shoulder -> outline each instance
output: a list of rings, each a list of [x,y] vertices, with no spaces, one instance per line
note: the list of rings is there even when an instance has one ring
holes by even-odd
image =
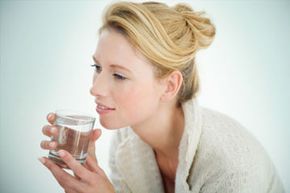
[[[278,176],[276,174],[275,169],[270,159],[262,146],[246,128],[237,121],[229,116],[220,112],[201,107],[200,109],[201,125],[202,129],[199,143],[192,169],[193,170],[192,183],[207,184],[208,186],[203,187],[230,188],[234,189],[238,188],[252,192],[262,192],[270,189],[274,181],[279,182]],[[197,180],[202,178],[202,181]]]
[[[268,160],[269,159],[266,152],[263,147],[255,137],[241,124],[233,118],[225,114],[212,110],[205,108],[201,108],[202,129],[201,134],[199,145],[199,150],[206,151],[207,153],[211,153],[223,159],[219,159],[227,163],[225,164],[231,163],[231,165],[235,164],[238,166],[243,163],[243,164],[247,163],[251,165],[251,164],[259,159],[264,160]]]
[[[200,112],[202,132],[201,137],[201,142],[204,142],[219,145],[219,148],[228,148],[229,146],[233,148],[237,148],[245,145],[248,147],[250,146],[258,148],[262,148],[261,144],[256,140],[254,136],[250,133],[248,129],[243,126],[240,122],[226,114],[213,110],[206,108],[201,107],[199,112]]]
[[[234,129],[235,128],[239,128],[239,129],[243,127],[239,122],[230,116],[224,113],[211,109],[203,107],[199,107],[200,116],[201,116],[203,122],[203,126],[208,127],[223,127],[227,128],[229,127]]]

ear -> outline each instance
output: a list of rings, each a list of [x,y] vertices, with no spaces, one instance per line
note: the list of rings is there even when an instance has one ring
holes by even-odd
[[[183,77],[181,72],[176,70],[171,73],[166,77],[164,78],[164,82],[163,82],[165,87],[164,91],[161,97],[161,100],[164,101],[168,101],[174,99],[177,95],[179,91],[183,81]]]

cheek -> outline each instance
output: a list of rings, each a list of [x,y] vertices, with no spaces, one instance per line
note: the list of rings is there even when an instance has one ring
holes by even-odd
[[[143,119],[152,114],[158,104],[158,97],[156,92],[150,84],[150,86],[146,85],[142,85],[144,86],[132,87],[123,92],[113,96],[116,96],[115,101],[120,109],[121,117],[122,117],[128,120],[132,125],[132,122],[139,121]]]

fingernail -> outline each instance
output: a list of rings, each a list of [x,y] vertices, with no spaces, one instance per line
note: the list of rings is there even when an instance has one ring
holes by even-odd
[[[49,112],[48,119],[51,119],[53,115],[54,114],[50,113]]]
[[[56,129],[57,130],[55,127],[51,127],[51,133],[56,133]]]
[[[63,150],[59,150],[58,153],[59,156],[62,157],[66,154],[65,153]]]
[[[43,164],[45,164],[45,159],[42,157],[37,159]]]
[[[54,146],[55,148],[55,142],[50,142],[49,145],[49,147],[53,148]]]

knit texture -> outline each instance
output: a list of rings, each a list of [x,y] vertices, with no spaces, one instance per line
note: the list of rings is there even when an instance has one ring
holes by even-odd
[[[243,126],[233,119],[221,113],[200,107],[193,99],[183,104],[183,109],[185,117],[185,126],[184,131],[179,148],[179,161],[175,181],[175,193],[183,193],[187,192],[196,193],[284,193],[282,184],[270,159],[264,149],[255,139]],[[116,192],[131,193],[163,193],[164,191],[161,175],[155,157],[153,149],[136,135],[131,128],[124,128],[116,131],[113,137],[110,152],[111,179],[114,185]]]

